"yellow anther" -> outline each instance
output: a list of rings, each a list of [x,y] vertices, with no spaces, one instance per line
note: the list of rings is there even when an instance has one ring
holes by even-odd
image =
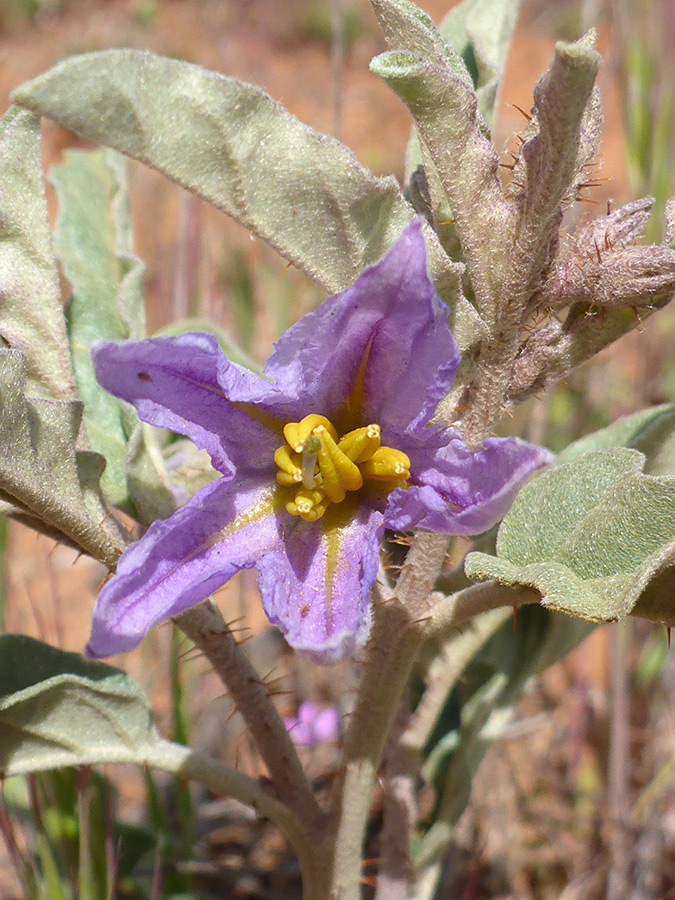
[[[301,459],[300,455],[296,453],[287,445],[283,445],[276,450],[274,454],[274,459],[275,463],[279,469],[286,473],[293,474],[301,469]]]
[[[360,465],[360,469],[364,478],[379,481],[394,481],[407,480],[410,476],[410,461],[407,455],[401,451],[388,447],[380,447],[371,457]]]
[[[337,440],[337,433],[333,425],[326,417],[316,414],[311,414],[306,416],[299,422],[291,422],[286,424],[283,429],[284,436],[291,448],[298,453],[302,453],[305,441],[315,428],[320,425],[324,426],[332,436],[334,440]]]
[[[377,424],[372,424],[365,427],[359,428],[345,434],[338,443],[338,448],[351,460],[357,465],[373,456],[373,454],[380,446],[380,426]]]
[[[302,482],[302,475],[299,469],[298,472],[292,474],[280,471],[276,472],[276,479],[277,483],[283,486],[297,485]]]
[[[300,516],[305,521],[315,521],[322,517],[326,510],[330,502],[326,496],[325,492],[319,489],[311,489],[301,488],[296,492],[294,500],[286,503],[286,510],[292,515]]]
[[[299,484],[302,480],[301,456],[293,451],[288,445],[284,445],[276,450],[274,454],[274,460],[279,470],[276,474],[276,479],[279,484],[286,485]]]
[[[343,500],[347,491],[359,490],[363,483],[363,479],[358,467],[339,449],[335,440],[326,427],[321,424],[314,428],[313,433],[321,440],[321,446],[318,452],[318,460],[319,470],[322,477],[322,487],[331,502],[338,503]]]

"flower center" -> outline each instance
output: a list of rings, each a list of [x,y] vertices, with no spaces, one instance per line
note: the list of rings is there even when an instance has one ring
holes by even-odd
[[[298,422],[287,423],[282,430],[287,443],[275,450],[274,459],[278,469],[276,480],[282,486],[297,487],[293,499],[286,503],[286,511],[307,521],[315,521],[321,518],[330,504],[343,502],[347,492],[360,490],[366,480],[384,483],[391,489],[402,486],[410,476],[410,461],[407,455],[399,450],[381,445],[379,424],[373,424],[350,431],[339,438],[336,429],[328,419],[318,414],[310,414]]]

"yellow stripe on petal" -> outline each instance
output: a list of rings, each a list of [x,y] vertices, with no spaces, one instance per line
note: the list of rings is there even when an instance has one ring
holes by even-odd
[[[275,490],[264,496],[253,506],[240,514],[226,526],[211,536],[192,552],[192,556],[210,546],[221,541],[242,529],[276,512],[280,507],[280,502]]]

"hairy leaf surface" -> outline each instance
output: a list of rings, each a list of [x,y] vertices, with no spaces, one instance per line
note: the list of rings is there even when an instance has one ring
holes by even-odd
[[[56,188],[60,208],[55,231],[55,248],[73,291],[67,310],[70,343],[79,395],[84,402],[84,422],[91,447],[105,457],[107,464],[101,478],[102,490],[110,503],[131,513],[145,523],[170,514],[175,507],[154,432],[143,428],[133,408],[109,394],[96,381],[90,351],[92,341],[100,339],[116,340],[139,339],[145,337],[145,318],[142,292],[143,264],[134,253],[126,174],[125,160],[111,149],[91,152],[69,151],[64,163],[52,170],[50,179]]]
[[[82,404],[77,401],[53,400],[26,396],[27,362],[22,352],[0,348],[0,437],[0,497],[39,523],[45,523],[43,530],[76,546],[113,568],[124,545],[103,521],[105,514],[95,490],[96,480],[101,474],[103,462],[102,457],[89,452],[76,454],[75,445],[81,422]]]
[[[26,110],[12,106],[0,123],[0,293],[0,341],[21,352],[26,360],[27,389],[31,395],[59,399],[74,399],[75,393],[60,297],[58,273],[52,252],[42,171],[39,117]]]
[[[493,578],[505,584],[529,585],[539,591],[546,606],[599,622],[620,618],[631,612],[670,624],[675,618],[672,599],[651,597],[648,609],[639,603],[642,593],[653,578],[671,565],[675,548],[675,476],[643,474],[644,456],[636,450],[619,447],[585,454],[534,478],[524,487],[498,531],[497,557],[477,553],[467,556],[466,569],[470,577],[480,579]]]
[[[150,748],[159,740],[146,700],[135,682],[123,672],[105,664],[86,660],[78,654],[65,652],[23,635],[1,635],[0,640],[0,772],[4,777],[62,767],[108,762],[145,762]]]
[[[150,165],[218,207],[263,238],[300,269],[332,293],[349,287],[364,267],[378,260],[396,240],[414,212],[402,197],[395,178],[378,178],[360,164],[345,145],[304,125],[260,89],[185,62],[135,50],[109,50],[70,58],[16,90],[14,99],[90,140],[115,148]],[[452,307],[462,303],[459,267],[448,259],[431,229],[425,231],[432,274],[443,299]]]

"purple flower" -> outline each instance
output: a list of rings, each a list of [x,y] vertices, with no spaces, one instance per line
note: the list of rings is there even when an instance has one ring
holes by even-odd
[[[109,391],[134,405],[143,421],[186,435],[208,452],[221,477],[199,491],[169,519],[154,522],[143,537],[121,556],[116,575],[104,585],[96,606],[88,652],[97,657],[132,649],[152,626],[202,601],[241,569],[255,567],[265,612],[295,649],[322,665],[338,662],[364,643],[369,630],[371,588],[377,574],[379,545],[385,527],[398,530],[427,529],[454,534],[478,534],[503,517],[524,477],[551,460],[546,450],[515,439],[489,439],[479,448],[470,450],[453,430],[427,424],[451,383],[459,362],[458,348],[447,326],[447,311],[427,275],[425,249],[419,221],[413,221],[382,260],[362,273],[350,288],[330,298],[288,330],[277,343],[261,377],[227,360],[211,334],[188,334],[123,343],[99,342],[92,349],[98,381]]]
[[[297,716],[284,719],[284,723],[296,745],[312,747],[322,743],[337,743],[339,731],[339,711],[334,707],[319,708],[314,702],[306,701],[300,705]]]

